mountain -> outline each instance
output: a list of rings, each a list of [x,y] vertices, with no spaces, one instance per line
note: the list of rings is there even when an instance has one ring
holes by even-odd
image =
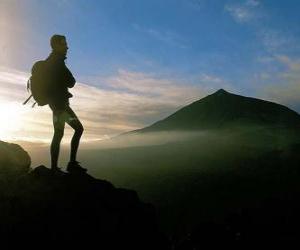
[[[232,127],[241,126],[250,126],[254,125],[265,126],[269,126],[300,127],[300,115],[294,111],[282,105],[268,101],[255,98],[247,97],[227,92],[223,89],[219,89],[218,91],[182,108],[166,118],[155,123],[150,126],[140,129],[132,131],[131,133],[136,133],[179,130],[194,130],[211,129]]]
[[[283,238],[288,234],[295,239],[299,232],[291,221],[298,221],[298,198],[299,188],[300,117],[297,113],[282,105],[267,101],[233,94],[222,89],[183,108],[166,118],[148,127],[130,132],[112,139],[114,147],[86,152],[85,157],[96,162],[101,162],[102,168],[94,174],[104,174],[114,182],[127,188],[137,190],[142,198],[156,206],[160,214],[161,227],[170,235],[185,235],[189,239],[191,234],[200,224],[200,232],[194,234],[199,238],[208,228],[202,224],[216,222],[223,226],[219,237],[228,233],[226,220],[233,214],[239,218],[237,223],[241,223],[233,234],[240,234],[243,226],[248,242],[265,236],[265,232],[269,232],[268,239]],[[208,239],[211,243],[217,237],[213,229]],[[278,222],[277,217],[284,218]],[[287,231],[293,231],[294,236]],[[204,241],[198,241],[200,246]],[[186,249],[201,249],[192,247]],[[257,227],[262,229],[258,233]]]

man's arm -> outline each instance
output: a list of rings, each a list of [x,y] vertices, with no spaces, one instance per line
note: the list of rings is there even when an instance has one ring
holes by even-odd
[[[67,87],[70,88],[74,87],[74,86],[76,82],[76,81],[69,69],[65,66],[67,65],[64,65],[64,71],[63,78],[64,78],[63,80]]]

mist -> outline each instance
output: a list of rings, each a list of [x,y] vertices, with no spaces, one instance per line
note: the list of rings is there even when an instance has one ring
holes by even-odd
[[[163,131],[159,132],[137,133],[124,134],[107,139],[102,140],[92,141],[82,143],[81,148],[84,149],[100,149],[121,148],[138,147],[158,145],[175,142],[185,141],[196,137],[200,137],[207,136],[208,134],[212,135],[215,133],[208,131]]]

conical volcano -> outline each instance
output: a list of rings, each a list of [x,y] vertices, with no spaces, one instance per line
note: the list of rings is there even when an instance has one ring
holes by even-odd
[[[137,132],[150,132],[159,131],[182,130],[192,130],[213,129],[230,127],[258,125],[261,126],[292,127],[296,127],[300,126],[300,115],[287,107],[276,103],[260,99],[233,94],[223,89],[219,89],[218,91],[186,106],[164,119],[157,122],[148,127],[134,131]]]

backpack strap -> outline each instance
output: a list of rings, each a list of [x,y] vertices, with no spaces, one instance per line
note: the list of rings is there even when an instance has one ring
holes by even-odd
[[[30,78],[27,82],[27,90],[29,93],[30,87]]]
[[[32,108],[34,108],[34,106],[35,106],[37,102],[35,102],[34,104],[33,102]]]
[[[24,105],[30,100],[33,95],[31,94],[25,101],[24,103],[23,101],[23,105]],[[27,82],[27,90],[29,93],[30,89],[30,78]]]
[[[30,100],[33,95],[31,94],[25,101],[23,104],[24,105]]]

